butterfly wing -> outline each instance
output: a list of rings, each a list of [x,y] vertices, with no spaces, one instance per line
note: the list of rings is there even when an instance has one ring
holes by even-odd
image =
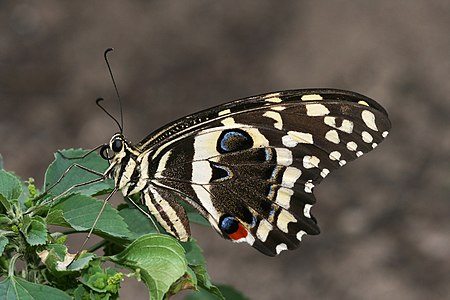
[[[386,111],[374,101],[366,97],[352,92],[337,90],[314,89],[310,90],[295,90],[266,94],[235,101],[185,117],[166,126],[145,138],[137,147],[144,153],[148,153],[150,186],[158,195],[165,194],[173,198],[181,198],[192,205],[207,218],[220,235],[236,242],[246,242],[267,255],[277,255],[283,250],[297,248],[304,234],[319,234],[317,223],[309,211],[315,202],[313,188],[333,170],[338,168],[372,150],[387,136],[390,126]],[[189,225],[184,221],[179,233],[169,218],[165,217],[167,230],[176,236],[184,235]],[[184,218],[181,209],[177,215]]]

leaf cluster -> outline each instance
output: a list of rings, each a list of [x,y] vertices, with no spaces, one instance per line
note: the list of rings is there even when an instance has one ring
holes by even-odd
[[[94,180],[99,177],[73,165],[78,164],[97,172],[103,172],[109,165],[94,152],[80,159],[68,159],[85,155],[87,151],[79,149],[75,150],[71,149],[56,153],[54,162],[48,167],[45,175],[44,192],[40,192],[32,180],[23,181],[13,173],[3,170],[3,163],[0,156],[0,257],[0,299],[115,299],[119,297],[120,285],[124,277],[133,277],[144,282],[149,289],[149,299],[166,299],[186,289],[198,291],[187,295],[186,299],[226,299],[246,299],[240,293],[228,286],[215,286],[211,281],[206,269],[206,263],[200,248],[193,238],[187,243],[182,243],[165,233],[143,214],[131,205],[120,205],[117,209],[95,197],[110,193],[113,189],[113,183],[110,179],[72,188],[82,183]],[[66,244],[69,235],[90,230],[95,223],[94,234],[102,238],[93,248],[71,253]],[[189,215],[192,222],[205,223],[204,219],[191,210]],[[99,255],[93,252],[102,248],[105,255]],[[103,208],[101,215],[96,219]]]

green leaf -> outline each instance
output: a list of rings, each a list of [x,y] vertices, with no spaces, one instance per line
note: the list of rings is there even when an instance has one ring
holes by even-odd
[[[211,280],[206,268],[206,262],[201,249],[198,245],[195,239],[191,238],[190,242],[182,243],[182,245],[186,252],[186,257],[188,261],[189,266],[195,274],[197,281],[197,285],[203,288],[209,292],[217,296],[218,299],[223,299],[222,294],[216,286],[212,284]]]
[[[192,238],[187,242],[182,243],[182,245],[186,252],[186,258],[187,260],[189,265],[201,265],[205,266],[206,262],[202,252],[202,250],[198,245],[196,240]]]
[[[88,270],[82,275],[81,282],[86,286],[97,293],[103,294],[103,298],[109,294],[118,294],[120,286],[120,284],[123,280],[124,274],[115,270],[111,268],[102,269],[99,263],[94,262]]]
[[[124,251],[110,258],[113,262],[139,272],[150,291],[150,299],[154,299],[161,300],[169,290],[170,286],[186,273],[187,269],[187,263],[184,254],[184,250],[177,240],[167,235],[155,234],[149,234],[141,237],[128,246]]]
[[[70,159],[65,158],[59,153],[55,153],[55,159],[48,168],[45,175],[45,182],[44,186],[46,190],[58,180],[70,166],[76,163],[86,167],[87,168],[102,173],[108,168],[108,162],[100,157],[97,153],[92,153],[84,158]],[[50,190],[51,194],[56,196],[61,194],[76,184],[87,182],[94,179],[99,178],[99,176],[74,166],[70,171],[68,171],[62,180]],[[76,188],[71,191],[71,193],[79,193],[92,196],[105,193],[112,190],[113,186],[112,180],[103,180],[103,181]],[[88,152],[87,150],[78,149],[62,150],[61,152],[64,156],[69,158],[76,157],[80,157]]]
[[[4,255],[3,254],[3,252],[6,246],[9,242],[8,238],[3,235],[0,235],[0,256]]]
[[[206,266],[204,265],[192,265],[190,266],[195,273],[197,278],[198,284],[198,286],[202,288],[209,293],[216,296],[217,298],[218,299],[225,299],[222,294],[218,287],[217,287],[211,282],[209,274],[207,273]]]
[[[50,299],[55,300],[69,300],[72,298],[62,291],[55,288],[44,285],[32,283],[25,280],[19,277],[11,276],[0,282],[0,299],[9,300],[18,300],[16,299],[25,300],[46,300]]]
[[[15,199],[19,199],[20,196],[22,192],[22,185],[20,180],[16,176],[11,173],[4,170],[0,170],[0,195],[2,195],[8,200]]]
[[[223,296],[223,298],[219,297],[214,294],[212,294],[206,290],[202,289],[201,288],[199,292],[192,293],[188,295],[183,299],[186,300],[213,300],[222,299],[243,300],[248,300],[248,298],[246,297],[240,292],[234,288],[230,286],[226,285],[218,285],[218,289],[219,289]]]
[[[88,267],[89,263],[95,256],[91,253],[82,253],[77,260],[73,261],[75,254],[69,254],[66,246],[59,244],[48,244],[43,251],[39,252],[38,255],[49,271],[56,277],[62,277],[71,274],[76,274],[78,271]]]
[[[68,224],[74,229],[78,231],[86,231],[90,230],[102,207],[104,202],[89,196],[76,194],[66,198],[53,207],[51,209],[47,221],[50,224],[64,226]],[[119,214],[117,210],[107,203],[95,227],[94,233],[103,233],[113,237],[126,238],[130,235],[127,225]]]
[[[46,244],[47,239],[47,226],[45,220],[39,216],[35,216],[31,218],[27,216],[24,216],[24,225],[22,231],[29,245],[33,246]]]
[[[133,240],[136,239],[145,234],[152,233],[158,233],[158,231],[154,225],[151,220],[150,220],[141,212],[137,209],[133,208],[126,208],[119,211],[119,215],[123,217],[124,220],[127,225],[130,232],[129,238]]]

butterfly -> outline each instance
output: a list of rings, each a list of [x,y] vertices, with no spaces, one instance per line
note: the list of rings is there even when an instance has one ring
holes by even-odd
[[[153,132],[137,144],[130,143],[121,131],[113,135],[109,143],[104,145],[101,152],[103,158],[110,160],[110,165],[103,175],[114,179],[115,185],[126,197],[140,193],[142,201],[163,228],[181,241],[187,241],[191,235],[187,213],[178,200],[188,203],[210,222],[212,226],[221,236],[234,242],[246,242],[264,254],[274,256],[284,250],[297,248],[304,235],[318,235],[320,230],[310,208],[315,204],[314,189],[330,172],[371,151],[388,135],[391,125],[386,110],[371,98],[352,92],[334,89],[299,89],[263,94],[234,101],[195,113],[175,121]]]

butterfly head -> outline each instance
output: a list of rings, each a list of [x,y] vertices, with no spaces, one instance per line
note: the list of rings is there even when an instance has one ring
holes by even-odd
[[[104,145],[101,149],[100,152],[101,157],[109,161],[110,161],[110,166],[106,172],[108,176],[113,176],[116,180],[120,180],[121,175],[119,174],[122,164],[128,164],[132,161],[134,161],[139,153],[127,139],[121,133],[117,133],[112,136],[109,143]]]

